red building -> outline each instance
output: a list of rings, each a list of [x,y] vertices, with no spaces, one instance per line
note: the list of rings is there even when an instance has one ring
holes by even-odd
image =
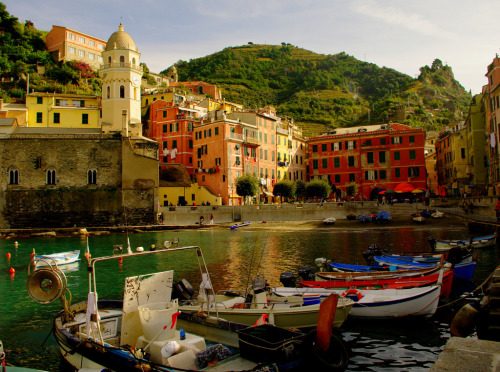
[[[310,179],[324,179],[342,190],[344,197],[348,185],[355,184],[357,192],[354,199],[375,199],[378,195],[377,189],[394,190],[399,184],[409,183],[415,188],[426,188],[426,175],[424,150],[425,142],[425,131],[396,123],[347,128],[339,128],[321,136],[310,139],[308,145]]]
[[[150,134],[152,139],[160,143],[160,159],[165,163],[176,163],[184,164],[189,174],[193,175],[193,131],[195,123],[200,123],[196,116],[196,111],[181,107],[176,106],[172,106],[172,103],[161,100],[156,100],[151,104],[150,111]]]

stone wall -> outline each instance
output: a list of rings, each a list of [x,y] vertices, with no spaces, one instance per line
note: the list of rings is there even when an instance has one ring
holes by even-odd
[[[63,227],[115,226],[128,224],[135,225],[150,224],[154,222],[155,210],[155,181],[150,179],[150,175],[158,172],[157,162],[153,159],[148,159],[148,163],[135,173],[136,180],[132,180],[125,190],[123,183],[123,158],[122,147],[131,147],[128,142],[119,137],[103,136],[65,135],[46,136],[20,136],[0,139],[0,228]],[[19,184],[9,184],[9,174],[10,170],[18,170]],[[97,170],[97,184],[88,184],[88,173],[90,169]],[[47,170],[55,170],[56,182],[53,186],[47,184]],[[137,155],[141,162],[144,156]],[[144,173],[148,178],[144,179]]]

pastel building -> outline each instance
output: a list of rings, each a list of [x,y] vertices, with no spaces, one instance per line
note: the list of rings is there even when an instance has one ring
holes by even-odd
[[[277,149],[277,180],[286,179],[294,181],[299,180],[306,180],[307,168],[306,162],[307,146],[305,138],[302,135],[302,131],[290,121],[282,119],[276,126]]]
[[[341,189],[345,195],[347,185],[355,185],[357,190],[355,200],[374,199],[378,194],[377,189],[394,190],[400,183],[409,183],[415,188],[426,188],[425,159],[424,155],[425,133],[422,129],[418,129],[398,123],[346,128],[338,128],[322,136],[311,138],[308,143],[309,159],[309,173],[310,179],[324,179],[336,187]]]
[[[194,128],[199,122],[196,111],[182,107],[172,105],[172,103],[161,100],[156,100],[151,104],[150,111],[150,138],[160,143],[160,158],[162,161],[160,167],[164,164],[183,164],[189,175],[193,175],[193,132]]]
[[[486,75],[488,79],[488,84],[484,86],[482,90],[485,108],[486,132],[488,136],[488,144],[490,164],[489,165],[489,176],[488,183],[492,185],[494,189],[489,192],[491,194],[500,195],[500,173],[499,169],[500,165],[499,143],[500,137],[498,126],[500,123],[500,59],[497,55],[488,67]]]
[[[198,185],[206,187],[213,195],[222,198],[222,204],[231,205],[242,205],[241,197],[236,194],[236,179],[244,174],[258,173],[258,149],[259,145],[257,125],[238,119],[230,119],[224,112],[216,111],[211,113],[207,121],[194,128],[193,145],[194,155],[195,177]]]
[[[106,49],[106,41],[100,39],[65,27],[54,25],[46,37],[46,47],[56,62],[62,61],[65,62],[73,60],[81,61],[86,63],[96,70],[100,68],[103,62],[102,52]]]
[[[486,128],[484,101],[482,95],[478,94],[473,97],[469,106],[469,111],[465,122],[467,141],[468,168],[466,172],[469,179],[465,187],[467,192],[473,195],[481,195],[487,192],[488,178],[488,166],[489,162],[488,155],[488,139],[485,134]]]
[[[100,128],[100,97],[85,95],[66,94],[56,93],[46,93],[34,92],[26,95],[27,122],[27,126],[32,127],[76,128]]]

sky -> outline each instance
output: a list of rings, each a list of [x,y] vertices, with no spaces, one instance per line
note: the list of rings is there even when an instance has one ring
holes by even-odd
[[[477,94],[487,82],[486,74],[488,66],[499,52],[500,46],[499,20],[500,0],[467,1],[463,0],[260,0],[247,1],[237,0],[88,0],[84,1],[66,0],[2,0],[10,14],[23,22],[30,19],[38,30],[49,31],[53,25],[66,27],[107,41],[121,23],[133,39],[141,54],[141,59],[152,72],[160,72],[180,60],[187,61],[217,52],[227,47],[240,46],[248,43],[278,45],[283,42],[321,54],[332,55],[343,52],[360,60],[393,69],[416,78],[420,69],[438,59],[452,68],[456,80],[468,91]]]

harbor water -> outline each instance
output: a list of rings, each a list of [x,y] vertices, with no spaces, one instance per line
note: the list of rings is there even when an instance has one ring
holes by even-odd
[[[395,251],[419,252],[430,250],[427,238],[431,235],[439,239],[462,238],[471,236],[463,225],[444,228],[434,228],[430,225],[416,228],[402,227],[384,227],[367,230],[360,226],[346,231],[333,230],[278,231],[244,228],[234,231],[227,229],[209,229],[166,231],[151,233],[89,236],[88,243],[93,257],[113,255],[113,245],[121,245],[126,249],[128,238],[133,249],[141,246],[147,251],[152,244],[161,249],[165,242],[178,238],[181,246],[193,245],[201,246],[215,290],[228,289],[244,289],[257,274],[264,276],[271,286],[279,286],[279,275],[286,270],[297,274],[298,267],[306,265],[313,267],[315,258],[322,257],[352,264],[365,264],[361,253],[372,243]],[[89,288],[86,261],[83,255],[87,245],[86,237],[63,238],[33,238],[18,240],[16,245],[14,239],[0,240],[0,338],[8,351],[7,361],[15,365],[54,371],[64,370],[54,338],[50,333],[53,318],[61,308],[59,300],[43,306],[31,300],[26,289],[30,253],[47,254],[80,249],[82,261],[63,267],[73,303],[86,299]],[[348,371],[425,371],[434,363],[450,335],[448,328],[454,312],[462,303],[458,302],[453,305],[441,307],[432,319],[402,319],[387,321],[362,321],[350,319],[341,327],[341,333],[351,352]],[[187,252],[180,252],[160,258],[146,255],[143,260],[124,259],[122,264],[114,260],[99,263],[97,269],[97,290],[100,299],[119,299],[123,296],[124,277],[172,269],[176,272],[174,280],[187,279],[196,290],[200,281],[196,258]],[[478,251],[478,262],[473,283],[467,283],[461,290],[471,290],[483,281],[500,262],[499,250],[495,247]],[[10,268],[15,270],[14,274],[9,273]]]

